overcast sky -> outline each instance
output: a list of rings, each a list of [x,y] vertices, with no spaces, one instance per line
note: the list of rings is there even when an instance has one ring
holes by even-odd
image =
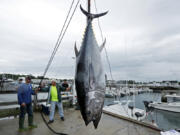
[[[148,81],[157,80],[155,81],[168,80],[180,80],[180,0],[96,0],[98,12],[109,10],[108,14],[100,19],[100,23],[103,31],[103,35],[107,40],[106,46],[112,69],[114,79],[119,80],[127,80]],[[72,0],[0,0],[0,73],[20,73],[38,75],[42,75],[46,66],[57,39]],[[76,12],[66,34],[51,66],[47,74],[48,77],[69,78],[73,78],[75,62],[72,58],[74,55],[74,43],[76,40],[78,48],[80,48],[86,23],[86,19],[78,7]],[[102,41],[97,23],[97,20],[93,20],[93,27],[98,43],[101,45]],[[110,79],[109,70],[104,50],[102,56],[104,67],[109,79]],[[81,0],[82,7],[86,8],[86,0]],[[94,8],[94,4],[92,0],[92,12],[95,12]]]

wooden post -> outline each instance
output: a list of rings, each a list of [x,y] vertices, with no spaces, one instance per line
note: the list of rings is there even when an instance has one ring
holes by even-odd
[[[38,101],[37,95],[38,97],[37,93],[38,94],[37,92],[35,96],[34,94],[34,110],[37,111],[38,107],[37,105]]]

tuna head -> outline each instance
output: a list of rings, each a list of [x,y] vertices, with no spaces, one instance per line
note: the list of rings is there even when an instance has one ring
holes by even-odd
[[[99,47],[95,38],[94,33],[92,27],[92,23],[93,17],[98,17],[104,15],[104,12],[103,14],[95,15],[92,16],[92,14],[88,13],[82,9],[82,6],[81,9],[83,12],[85,14],[90,18],[87,26],[85,32],[83,41],[79,52],[77,49],[75,44],[76,64],[76,68],[75,79],[76,89],[78,101],[80,108],[81,113],[86,125],[87,125],[92,121],[93,121],[94,127],[97,128],[99,122],[101,117],[105,94],[105,82],[104,73],[103,71],[100,53],[102,49],[105,44],[105,41],[101,47]]]
[[[104,104],[104,93],[103,91],[99,91],[95,90],[97,91],[88,92],[86,98],[87,96],[87,103],[86,101],[87,106],[86,104],[87,107],[85,111],[86,113],[86,124],[87,124],[91,121],[93,121],[93,123],[96,129],[97,127],[101,117],[103,104]]]

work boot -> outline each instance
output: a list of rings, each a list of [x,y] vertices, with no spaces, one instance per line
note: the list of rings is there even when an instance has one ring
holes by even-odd
[[[22,132],[27,130],[27,128],[24,128],[24,119],[26,118],[19,118],[19,131]]]
[[[54,120],[49,120],[48,124],[50,124],[54,122]]]
[[[29,129],[37,128],[37,125],[33,124],[33,116],[28,116],[28,119]]]
[[[61,120],[64,121],[64,117],[61,117]]]

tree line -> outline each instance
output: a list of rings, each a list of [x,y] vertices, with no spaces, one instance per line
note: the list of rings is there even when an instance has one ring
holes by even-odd
[[[0,74],[0,80],[7,79],[19,80],[17,79],[20,77],[24,77],[29,76],[33,79],[42,79],[42,76],[35,76],[31,74],[26,75],[24,74],[14,74],[6,73],[2,73],[4,74]],[[47,79],[49,78],[44,78]]]

